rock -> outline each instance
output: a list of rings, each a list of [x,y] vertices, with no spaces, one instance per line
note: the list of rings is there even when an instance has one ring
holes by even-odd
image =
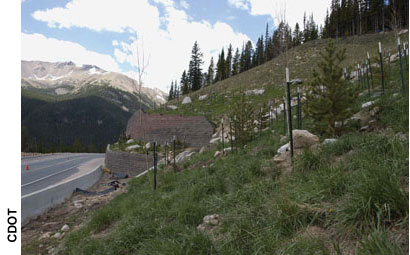
[[[45,232],[47,233],[42,234],[39,239],[39,240],[44,239],[50,238],[51,232]]]
[[[399,132],[395,134],[395,137],[401,141],[406,141],[408,139],[406,135],[404,133],[400,132]]]
[[[126,144],[129,144],[134,142],[134,140],[132,139],[130,139],[126,141]]]
[[[293,133],[293,145],[295,149],[308,148],[316,144],[319,144],[319,138],[315,135],[312,134],[306,130],[293,130],[292,135]]]
[[[64,226],[63,224],[63,228],[62,226],[61,231],[65,232],[69,231],[70,228],[69,227],[66,223]]]
[[[216,151],[214,155],[214,157],[217,157],[223,153],[220,151]]]
[[[214,144],[220,141],[222,139],[219,137],[215,138],[214,138],[210,140],[210,144]]]
[[[232,151],[232,147],[227,147],[229,148],[224,148],[224,152],[227,152]]]
[[[285,136],[281,136],[280,141],[280,143],[283,143],[287,141],[287,137]]]
[[[368,107],[374,104],[374,101],[370,101],[368,102],[367,102],[363,104],[362,104],[361,108],[363,109]]]
[[[205,95],[199,96],[199,101],[201,101],[205,100],[208,96],[206,93]]]
[[[74,206],[75,207],[79,209],[83,207],[83,204],[82,204],[84,200],[77,200],[73,202]]]
[[[288,158],[289,158],[289,151],[288,153],[284,153],[280,154],[279,153],[274,156],[273,161],[276,163],[280,163],[284,161]]]
[[[176,110],[178,107],[174,105],[169,105],[166,107],[172,110]]]
[[[325,139],[323,142],[323,144],[330,144],[338,141],[336,140],[338,139],[327,138],[329,139]]]
[[[293,85],[296,85],[304,83],[303,82],[303,80],[298,78],[294,79],[293,79],[289,82]]]
[[[375,107],[369,112],[372,117],[376,116],[380,109],[378,108],[380,107],[375,106],[377,107]]]
[[[134,145],[126,147],[127,152],[128,151],[136,149],[141,147],[141,146],[137,144],[135,145]]]
[[[399,96],[399,93],[395,93],[394,92],[393,97],[395,97]]]
[[[285,153],[285,152],[290,150],[290,144],[288,143],[280,147],[277,151],[278,154],[282,154]]]
[[[200,151],[199,152],[199,153],[203,153],[205,149],[205,146],[201,147]]]
[[[196,152],[184,151],[177,155],[175,159],[177,163],[182,161],[188,158],[194,154]]]
[[[62,237],[61,233],[59,232],[58,232],[54,234],[53,237],[54,238],[58,239]]]
[[[334,124],[335,128],[340,128],[341,127],[343,123],[340,121],[336,121]]]
[[[208,229],[207,228],[206,224],[201,224],[197,226],[197,230],[200,232],[204,232]]]
[[[189,97],[185,97],[182,102],[182,104],[191,104],[192,102],[191,98]]]
[[[208,215],[203,218],[203,223],[206,224],[213,226],[212,225],[214,226],[219,224],[219,216],[218,214],[214,214],[212,215]]]
[[[399,35],[403,34],[408,33],[409,30],[407,29],[403,29],[398,33]]]
[[[367,124],[366,126],[362,126],[360,129],[360,132],[363,132],[368,130],[369,128],[369,127]]]
[[[54,254],[55,250],[55,248],[51,248],[48,250],[48,254]]]
[[[265,91],[264,89],[257,89],[253,90],[249,90],[245,91],[245,95],[249,96],[250,95],[262,95],[266,92]]]
[[[212,136],[212,138],[214,138],[218,136],[218,132],[215,132]]]
[[[143,146],[147,149],[148,149],[152,146],[151,145],[149,142],[145,144],[147,145]]]
[[[353,115],[353,116],[349,119],[354,121],[358,121],[360,122],[360,126],[362,127],[367,125],[371,118],[371,117],[368,113],[361,111],[357,113]]]

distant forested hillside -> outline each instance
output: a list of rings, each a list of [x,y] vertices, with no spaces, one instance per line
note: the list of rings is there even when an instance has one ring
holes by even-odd
[[[112,102],[97,96],[88,96],[60,101],[48,101],[32,98],[22,95],[22,151],[28,151],[51,152],[62,151],[85,152],[101,152],[105,151],[106,145],[117,140],[132,113],[125,111]]]

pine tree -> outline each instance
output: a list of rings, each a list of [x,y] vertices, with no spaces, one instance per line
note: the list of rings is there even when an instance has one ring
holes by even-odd
[[[235,54],[233,58],[232,71],[232,75],[235,75],[239,73],[240,69],[240,57],[239,50],[237,47]]]
[[[227,56],[225,62],[225,78],[230,78],[228,77],[232,76],[232,54],[233,48],[232,50],[232,45],[230,44],[228,49]]]
[[[346,57],[345,53],[347,49],[337,50],[332,40],[330,40],[324,51],[320,54],[322,59],[318,64],[319,72],[314,70],[313,75],[313,79],[308,88],[307,99],[308,103],[306,109],[306,114],[314,120],[313,125],[314,129],[321,134],[333,136],[341,134],[343,127],[336,127],[335,122],[342,122],[353,114],[351,107],[354,103],[358,94],[358,90],[356,86],[343,78],[343,70],[341,63]]]
[[[209,66],[207,76],[207,86],[211,85],[213,84],[214,74],[214,64],[213,57],[211,57],[210,65]]]
[[[191,59],[189,65],[188,75],[191,86],[192,91],[195,91],[200,89],[201,88],[202,80],[202,72],[201,65],[203,64],[203,60],[202,59],[203,55],[200,51],[197,41],[195,41],[191,54]]]
[[[223,81],[221,80],[225,79],[225,70],[226,72],[225,59],[224,48],[222,48],[222,50],[218,58],[216,74],[215,80],[218,81]]]
[[[186,94],[190,93],[191,90],[188,76],[187,75],[185,69],[183,73],[184,74],[182,74],[180,82],[181,86],[181,89],[182,95],[186,95]]]
[[[293,32],[293,46],[296,46],[301,44],[302,40],[302,36],[303,36],[301,31],[300,30],[299,25],[300,24],[296,23],[295,28]]]
[[[168,101],[172,100],[173,98],[174,100],[174,86],[172,81],[171,86],[168,97]]]

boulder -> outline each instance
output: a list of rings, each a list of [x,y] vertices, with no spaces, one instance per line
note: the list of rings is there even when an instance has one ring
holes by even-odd
[[[219,137],[215,137],[217,138],[214,138],[210,140],[210,144],[214,144],[220,141],[222,139]]]
[[[83,201],[85,200],[77,200],[73,202],[75,208],[76,207],[78,209],[82,208],[83,206]]]
[[[217,157],[223,153],[220,151],[216,151],[214,155],[214,157]]]
[[[66,223],[61,229],[62,232],[66,232],[69,231],[70,228],[69,227]]]
[[[363,104],[362,104],[361,108],[363,109],[369,107],[374,104],[374,101],[370,101],[368,102],[367,102]]]
[[[178,107],[174,105],[169,105],[166,107],[172,110],[176,110]]]
[[[277,150],[277,154],[284,154],[285,152],[290,150],[290,144],[288,143],[282,146]]]
[[[206,93],[205,95],[199,96],[199,101],[201,101],[205,100],[208,96]]]
[[[227,147],[229,148],[224,148],[224,152],[227,152],[232,151],[232,147]]]
[[[147,145],[143,146],[147,149],[148,149],[152,146],[151,145],[149,142],[145,144]]]
[[[205,146],[201,147],[200,151],[199,152],[199,153],[203,153],[205,149]]]
[[[334,124],[335,129],[336,128],[338,128],[342,127],[342,124],[344,124],[340,121],[336,121]]]
[[[51,232],[45,232],[47,233],[42,234],[39,239],[39,240],[44,239],[46,239],[50,238],[51,234]]]
[[[132,139],[130,139],[126,141],[126,144],[129,144],[134,142],[134,140]]]
[[[134,145],[126,147],[127,152],[128,151],[136,149],[141,147],[141,146],[137,144],[135,145]]]
[[[330,144],[338,141],[336,140],[338,139],[329,138],[327,140],[326,138],[323,142],[323,144]]]
[[[62,234],[58,232],[54,234],[53,237],[57,239],[61,238],[62,236]]]
[[[182,102],[182,104],[191,104],[192,102],[191,98],[189,97],[185,97]]]
[[[214,214],[212,215],[208,215],[203,218],[203,223],[210,225],[213,225],[214,226],[219,224],[219,216],[218,214]]]
[[[184,151],[177,155],[175,159],[177,163],[182,161],[188,158],[194,154],[195,152],[188,151]]]
[[[293,144],[295,149],[299,149],[308,148],[317,144],[319,144],[319,139],[316,135],[312,134],[306,130],[293,130],[292,135],[293,133]]]
[[[265,91],[264,89],[257,89],[253,90],[249,90],[245,91],[245,95],[249,96],[250,95],[262,95],[266,92]]]

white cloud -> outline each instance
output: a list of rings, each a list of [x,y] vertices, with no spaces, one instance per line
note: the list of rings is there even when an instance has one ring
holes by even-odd
[[[112,45],[115,46],[113,47],[118,46],[118,41],[117,40],[113,40],[112,43]]]
[[[228,4],[236,8],[242,9],[245,10],[249,10],[249,0],[228,0]]]
[[[66,41],[58,40],[54,38],[48,38],[41,34],[31,34],[21,33],[21,40],[22,44],[21,59],[24,60],[37,60],[51,62],[59,62],[72,61],[78,65],[89,64],[96,65],[108,71],[120,72],[120,68],[116,62],[111,56],[91,51],[76,43]]]
[[[185,9],[189,9],[189,5],[188,2],[184,1],[186,0],[181,0],[180,3],[181,7],[183,7]]]
[[[319,25],[324,23],[327,8],[330,8],[330,4],[329,0],[316,0],[312,1],[290,0],[228,0],[228,3],[238,8],[244,9],[234,5],[230,2],[239,2],[239,4],[247,6],[249,5],[249,10],[251,15],[270,15],[274,21],[276,25],[282,20],[286,20],[293,29],[297,21],[301,27],[303,24],[303,16],[305,11],[308,18],[312,12],[313,13],[315,21]]]
[[[228,24],[221,22],[211,24],[206,21],[192,21],[184,10],[177,9],[172,0],[153,0],[153,2],[163,5],[165,15],[160,17],[157,7],[149,4],[148,0],[141,0],[137,1],[131,0],[103,1],[97,0],[74,0],[62,8],[56,8],[43,11],[37,11],[33,14],[34,18],[46,22],[51,26],[64,28],[77,27],[82,27],[97,31],[127,32],[131,29],[132,33],[127,41],[119,41],[113,52],[115,59],[120,63],[128,62],[134,69],[124,73],[132,77],[137,70],[137,46],[144,42],[145,56],[149,63],[143,80],[146,86],[155,87],[165,90],[172,80],[179,80],[183,70],[187,69],[193,44],[197,41],[204,55],[203,69],[207,70],[211,56],[215,58],[222,47],[227,47],[231,42],[234,48],[241,48],[243,42],[250,40],[247,35],[234,31]],[[99,6],[97,15],[90,15],[89,11],[94,10],[95,6]],[[146,19],[139,18],[138,15],[150,16]],[[112,15],[115,13],[121,13],[121,15]]]

